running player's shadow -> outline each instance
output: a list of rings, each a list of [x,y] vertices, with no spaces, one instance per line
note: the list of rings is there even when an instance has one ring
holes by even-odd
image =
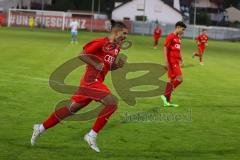
[[[183,68],[188,68],[195,67],[197,65],[191,64],[187,64],[182,67]]]

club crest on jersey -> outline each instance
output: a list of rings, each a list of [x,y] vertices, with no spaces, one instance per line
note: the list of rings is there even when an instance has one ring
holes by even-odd
[[[117,55],[119,51],[118,49],[115,49],[114,54]]]
[[[179,44],[175,44],[175,48],[180,49],[181,47],[181,45]]]
[[[115,57],[114,57],[110,55],[106,55],[104,58],[104,62],[105,61],[111,64],[115,61]]]

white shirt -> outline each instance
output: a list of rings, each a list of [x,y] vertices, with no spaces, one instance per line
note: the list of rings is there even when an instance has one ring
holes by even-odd
[[[72,32],[76,32],[78,30],[79,24],[77,21],[73,21],[70,23],[71,31]]]

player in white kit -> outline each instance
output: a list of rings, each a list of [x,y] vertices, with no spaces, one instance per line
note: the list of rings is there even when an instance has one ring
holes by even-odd
[[[75,20],[70,23],[71,33],[71,38],[72,36],[71,43],[73,44],[77,44],[78,42],[77,35],[78,37],[78,29],[80,26],[78,22],[76,21],[78,20]]]

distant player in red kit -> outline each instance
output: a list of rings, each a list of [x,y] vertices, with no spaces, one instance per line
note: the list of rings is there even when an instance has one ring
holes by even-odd
[[[180,38],[183,34],[186,28],[186,25],[182,22],[180,21],[175,24],[175,30],[167,36],[164,45],[164,51],[165,63],[166,67],[168,70],[168,75],[169,81],[167,85],[165,90],[165,94],[161,96],[161,98],[165,107],[178,107],[179,105],[171,103],[171,95],[173,90],[177,88],[176,87],[182,83],[183,79],[180,65],[184,62],[183,61],[181,53],[181,40]]]
[[[199,58],[200,64],[203,65],[204,65],[203,61],[202,60],[203,55],[205,51],[205,47],[208,45],[207,41],[208,43],[208,39],[207,30],[205,29],[203,29],[201,34],[196,38],[196,42],[198,46],[198,53],[196,52],[193,53],[193,57],[198,56]]]
[[[97,135],[105,125],[110,117],[115,111],[117,109],[118,103],[117,98],[115,97],[104,83],[104,79],[108,72],[108,71],[117,69],[123,67],[125,61],[117,61],[120,63],[116,63],[120,49],[120,44],[127,38],[128,30],[125,24],[121,22],[116,22],[112,20],[111,34],[107,37],[96,39],[86,44],[83,48],[83,50],[79,56],[80,60],[81,60],[87,64],[86,68],[85,73],[81,80],[79,90],[72,96],[71,101],[68,105],[58,109],[50,115],[51,116],[41,124],[36,124],[32,127],[34,129],[31,140],[31,144],[34,145],[37,139],[43,132],[59,123],[66,118],[72,115],[89,104],[90,102],[95,101],[102,103],[104,106],[97,118],[91,130],[84,137],[84,139],[95,152],[100,152],[96,142]],[[103,48],[108,44],[115,44],[114,49],[107,51]]]
[[[155,29],[154,30],[153,36],[154,40],[154,44],[152,45],[154,45],[154,49],[158,49],[157,48],[159,41],[160,37],[161,39],[161,35],[162,31],[159,24],[157,24]]]

